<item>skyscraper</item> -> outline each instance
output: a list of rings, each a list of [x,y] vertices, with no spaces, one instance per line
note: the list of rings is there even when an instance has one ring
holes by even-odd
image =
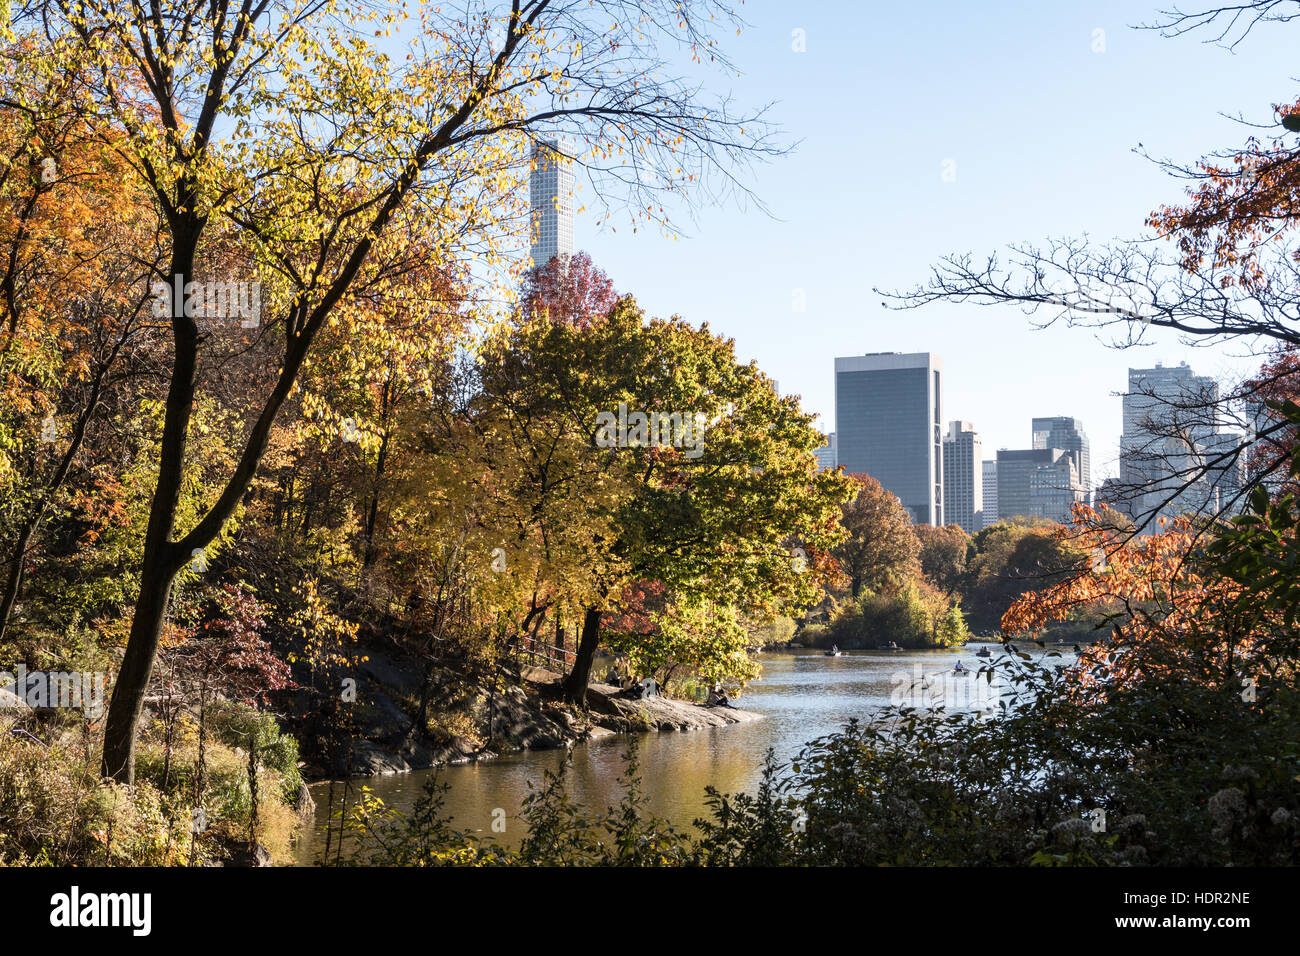
[[[836,445],[836,433],[832,432],[827,435],[827,444],[820,447],[816,450],[817,461],[820,469],[831,469],[835,468],[837,464]]]
[[[969,535],[977,532],[983,528],[984,495],[981,450],[981,440],[970,422],[953,421],[949,423],[949,430],[943,440],[944,522],[959,524]]]
[[[943,525],[942,362],[930,353],[874,353],[835,359],[837,461],[849,474],[867,473],[898,497],[916,522]]]
[[[1159,517],[1204,510],[1218,511],[1241,484],[1237,467],[1215,467],[1215,454],[1235,446],[1240,438],[1219,433],[1220,386],[1212,377],[1196,375],[1185,361],[1175,367],[1157,363],[1154,368],[1128,370],[1128,391],[1123,398],[1123,431],[1120,448],[1119,479],[1112,491],[1118,507],[1140,522]]]
[[[534,266],[539,268],[545,266],[554,256],[571,256],[573,252],[574,185],[575,181],[571,158],[563,153],[556,139],[535,142],[532,153],[532,169],[530,178],[531,230],[532,239],[531,254]]]
[[[997,478],[997,463],[996,459],[982,461],[983,508],[981,528],[985,528],[997,523],[999,519],[999,500]]]
[[[1014,450],[1001,449],[997,453],[997,490],[999,516],[1005,518],[1017,516],[1038,517],[1062,523],[1070,521],[1072,505],[1086,501],[1084,489],[1079,479],[1074,457],[1070,452],[1056,447]]]
[[[1037,417],[1032,420],[1032,447],[1036,449],[1053,448],[1062,449],[1072,455],[1080,484],[1086,492],[1091,490],[1090,458],[1089,441],[1079,421],[1075,418],[1064,416]]]

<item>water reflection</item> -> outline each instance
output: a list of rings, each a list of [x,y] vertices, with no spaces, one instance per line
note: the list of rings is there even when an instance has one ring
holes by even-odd
[[[958,690],[956,705],[969,704],[978,674],[956,678],[952,670],[958,659],[974,673],[982,663],[970,648],[932,651],[853,651],[833,659],[813,650],[763,654],[763,677],[748,688],[738,706],[765,715],[761,721],[683,733],[652,733],[638,736],[643,791],[651,811],[684,828],[705,812],[704,791],[709,784],[724,792],[754,791],[768,747],[787,763],[807,741],[840,729],[851,717],[862,717],[883,707],[910,688],[917,673],[924,675],[930,694],[945,687]],[[491,836],[494,811],[505,810],[506,833],[494,837],[513,844],[523,837],[515,817],[531,782],[538,783],[544,770],[557,770],[565,755],[560,750],[510,754],[492,761],[353,782],[354,788],[363,783],[390,805],[407,812],[421,794],[427,777],[434,772],[451,787],[445,806],[457,829]],[[602,809],[618,802],[626,738],[610,737],[574,746],[567,791],[581,805]],[[314,834],[305,839],[298,855],[301,863],[311,863],[319,852]],[[317,827],[325,823],[325,783],[312,788],[318,804]],[[1073,660],[1074,654],[1065,650],[1061,663]],[[1047,652],[1032,648],[1035,658]]]

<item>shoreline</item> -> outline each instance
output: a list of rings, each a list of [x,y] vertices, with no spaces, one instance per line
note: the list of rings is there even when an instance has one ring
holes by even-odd
[[[615,686],[594,680],[587,689],[587,711],[574,711],[558,703],[556,691],[563,676],[538,667],[524,668],[519,685],[506,688],[495,705],[497,726],[490,740],[479,746],[464,738],[455,738],[441,747],[410,738],[394,743],[367,734],[353,739],[341,773],[319,765],[303,767],[304,780],[309,786],[335,781],[393,775],[497,759],[505,754],[536,750],[569,749],[578,743],[618,735],[658,732],[682,732],[728,726],[763,719],[762,714],[733,707],[710,707],[690,701],[660,696],[643,699],[626,696]]]

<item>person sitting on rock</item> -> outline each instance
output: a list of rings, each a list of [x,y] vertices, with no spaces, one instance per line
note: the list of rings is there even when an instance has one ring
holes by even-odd
[[[716,706],[731,707],[732,705],[728,696],[721,688],[720,685],[715,684],[708,697],[706,706]]]

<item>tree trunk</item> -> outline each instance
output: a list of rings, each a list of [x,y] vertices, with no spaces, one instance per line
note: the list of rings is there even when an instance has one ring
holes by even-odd
[[[36,520],[29,520],[21,532],[17,541],[12,562],[5,581],[3,594],[0,598],[0,643],[2,643],[13,608],[21,591],[26,555],[34,531]]]
[[[158,646],[160,632],[175,570],[159,566],[158,559],[147,562],[141,578],[141,593],[137,601],[126,651],[114,685],[105,726],[105,735],[101,772],[119,782],[130,785],[134,776],[134,759],[137,729]]]
[[[381,485],[384,480],[389,441],[389,428],[388,415],[392,377],[385,381],[383,396],[383,434],[377,457],[372,495],[367,512],[364,533],[364,553],[362,567],[366,572],[373,566],[376,556],[374,545]]]
[[[594,656],[599,644],[602,611],[594,608],[588,608],[585,613],[580,641],[577,650],[573,669],[564,683],[564,700],[575,705],[585,707],[585,697]]]
[[[185,453],[195,394],[199,331],[193,317],[184,316],[184,310],[173,308],[174,361],[166,404],[159,460],[159,470],[144,541],[139,595],[124,656],[113,690],[105,726],[105,735],[101,772],[128,786],[134,783],[134,759],[138,724],[157,651],[172,580],[185,559],[179,546],[171,540],[182,485]],[[184,289],[191,277],[198,230],[188,237],[177,231],[170,272],[173,289]]]

